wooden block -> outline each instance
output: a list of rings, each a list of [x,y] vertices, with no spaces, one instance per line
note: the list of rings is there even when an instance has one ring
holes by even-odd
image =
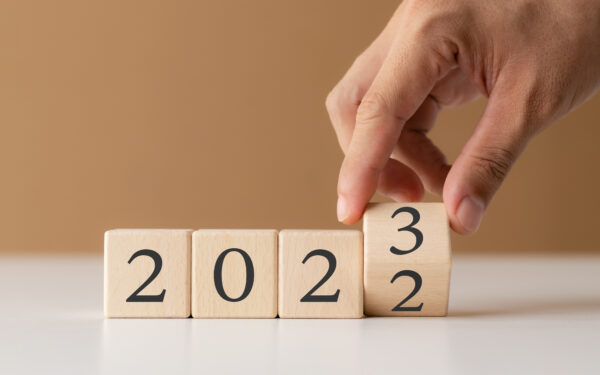
[[[135,317],[142,318],[161,317],[188,318],[190,313],[191,230],[133,229],[118,229],[105,232],[104,269],[104,308],[106,317]]]
[[[353,230],[284,230],[279,233],[279,317],[284,318],[361,318],[363,314],[363,257],[362,232]]]
[[[193,233],[192,260],[192,317],[197,318],[275,318],[277,314],[277,230],[199,230]]]
[[[365,314],[375,316],[445,316],[447,313],[451,259],[449,228],[445,207],[442,203],[375,203],[368,206],[364,216],[365,260],[364,286],[365,290]]]

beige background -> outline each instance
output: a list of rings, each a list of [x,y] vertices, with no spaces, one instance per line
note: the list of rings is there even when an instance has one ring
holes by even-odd
[[[0,251],[101,252],[104,230],[119,227],[241,228],[339,228],[335,216],[337,170],[342,159],[323,104],[325,96],[359,52],[375,37],[395,8],[397,1],[316,0],[306,1],[261,0],[232,2],[202,1],[19,1],[0,2]],[[600,179],[597,166],[600,157],[598,120],[600,97],[595,98],[536,138],[516,166],[493,204],[478,235],[452,238],[455,251],[543,251],[564,252],[597,250]],[[432,135],[454,159],[480,114],[484,101],[444,113]]]

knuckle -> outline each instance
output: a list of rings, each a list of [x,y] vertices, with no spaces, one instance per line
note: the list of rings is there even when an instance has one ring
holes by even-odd
[[[525,122],[525,126],[534,134],[539,126],[546,124],[556,119],[558,113],[562,112],[562,108],[568,101],[566,98],[567,89],[565,83],[554,77],[551,76],[544,79],[537,80],[527,92],[525,102],[525,113],[528,115]]]
[[[456,19],[465,17],[462,15],[457,15],[456,12],[450,9],[437,9],[420,18],[415,24],[412,32],[414,41],[419,44],[420,48],[425,48],[428,54],[427,63],[424,67],[436,77],[443,77],[452,67],[456,66],[459,52],[460,46],[464,44],[462,32],[457,27],[464,22]]]
[[[362,100],[358,108],[356,118],[358,127],[359,124],[372,124],[377,123],[382,119],[389,110],[389,106],[384,96],[379,91],[373,91],[375,92],[368,93]]]
[[[338,109],[338,90],[339,89],[335,88],[334,89],[330,91],[326,98],[325,103],[326,108],[330,114]]]
[[[415,20],[416,31],[421,35],[426,37],[447,35],[449,31],[459,31],[464,22],[473,18],[474,9],[471,5],[464,1],[440,0],[412,0],[409,8]]]
[[[482,175],[481,177],[486,180],[492,179],[491,180],[498,183],[505,179],[516,157],[514,153],[505,148],[495,147],[487,147],[480,153],[474,154],[470,157],[474,159],[476,166],[475,170]]]
[[[374,57],[377,55],[374,53],[369,53],[369,50],[373,48],[371,45],[367,50],[357,56],[352,64],[351,70],[354,69],[360,69],[360,68],[373,63]]]
[[[412,14],[426,14],[431,13],[432,10],[440,9],[440,6],[444,5],[444,2],[437,0],[407,0],[403,3],[406,5],[406,11]]]
[[[566,109],[570,102],[570,91],[564,81],[559,77],[553,77],[554,73],[544,65],[534,64],[535,68],[522,69],[519,72],[517,64],[512,64],[506,70],[506,77],[511,76],[502,83],[508,88],[502,95],[510,101],[512,113],[506,128],[512,139],[526,141],[532,138],[544,127],[559,118],[562,112],[566,112]]]
[[[345,111],[356,108],[360,102],[360,89],[358,86],[348,82],[342,81],[327,95],[325,102],[326,109],[330,115],[338,115]]]

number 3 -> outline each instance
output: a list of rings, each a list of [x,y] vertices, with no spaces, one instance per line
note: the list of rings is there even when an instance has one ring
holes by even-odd
[[[402,255],[410,253],[418,249],[421,245],[423,241],[423,236],[422,232],[418,229],[413,227],[418,223],[420,219],[420,215],[418,211],[411,207],[401,207],[395,211],[391,217],[393,218],[400,213],[406,212],[412,215],[412,222],[408,225],[404,227],[398,229],[398,232],[407,231],[411,233],[415,236],[415,245],[411,249],[407,250],[401,250],[393,246],[390,249],[391,252],[397,255]]]

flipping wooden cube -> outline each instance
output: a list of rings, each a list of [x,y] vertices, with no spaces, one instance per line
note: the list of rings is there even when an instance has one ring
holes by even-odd
[[[364,233],[365,261],[364,284],[365,314],[375,316],[447,316],[451,259],[449,228],[448,221],[444,205],[440,203],[375,203],[368,206],[364,216]]]
[[[363,258],[362,233],[354,230],[282,230],[279,235],[279,317],[284,318],[361,318],[363,314]]]
[[[275,318],[277,314],[277,230],[199,230],[193,233],[192,268],[192,317],[197,318]]]
[[[104,271],[104,308],[106,317],[134,317],[143,318],[162,317],[187,318],[190,314],[191,230],[123,229],[118,229],[105,232]]]

